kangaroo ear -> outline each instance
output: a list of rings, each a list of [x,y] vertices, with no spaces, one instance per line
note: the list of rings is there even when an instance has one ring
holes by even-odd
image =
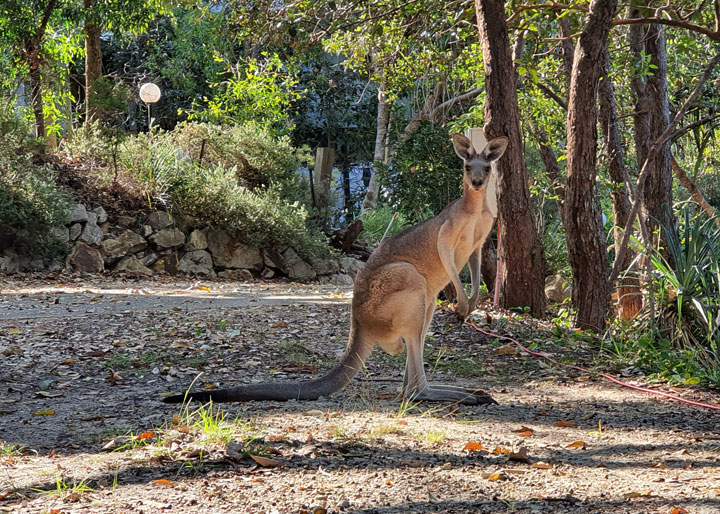
[[[495,138],[488,142],[483,150],[482,155],[488,162],[493,162],[500,158],[504,153],[507,147],[509,140],[506,136],[501,136]]]
[[[468,160],[472,158],[475,154],[475,150],[471,142],[468,138],[463,135],[458,133],[453,133],[452,137],[454,149],[457,155],[464,160]]]

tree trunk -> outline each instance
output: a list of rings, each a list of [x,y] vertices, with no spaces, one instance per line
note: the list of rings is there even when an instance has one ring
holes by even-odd
[[[43,112],[42,85],[42,80],[39,62],[39,59],[38,61],[30,63],[29,80],[29,85],[32,107],[35,123],[35,137],[42,138],[46,137],[45,122],[45,118]]]
[[[528,179],[520,130],[516,81],[504,12],[504,2],[500,0],[476,0],[475,5],[483,53],[486,91],[485,124],[484,131],[488,140],[501,135],[509,137],[510,143],[504,155],[498,162],[498,182],[499,236],[501,243],[499,254],[505,263],[501,281],[501,306],[506,307],[528,307],[535,316],[544,315],[546,303],[544,292],[544,255],[531,213]]]
[[[99,110],[96,105],[92,96],[92,87],[95,81],[99,79],[102,75],[102,58],[100,34],[100,27],[92,20],[91,11],[93,4],[93,0],[84,0],[84,7],[86,20],[84,24],[86,57],[85,55],[85,93],[86,115],[85,122],[89,123],[99,118]]]
[[[608,164],[613,212],[614,228],[613,232],[616,254],[622,241],[623,229],[627,223],[631,209],[628,190],[629,178],[625,163],[625,153],[622,139],[620,134],[614,90],[609,76],[610,68],[610,56],[607,47],[604,49],[602,78],[599,84],[598,98],[599,112],[599,123],[603,132]],[[641,289],[637,274],[623,276],[618,287],[618,302],[620,318],[626,320],[632,319],[642,307],[643,302]],[[630,252],[626,252],[622,265],[623,270],[629,270],[634,257]]]
[[[567,181],[565,191],[565,214],[563,219],[567,237],[568,254],[573,273],[572,302],[578,311],[576,326],[583,329],[602,330],[609,310],[610,290],[607,273],[608,263],[600,206],[596,194],[596,155],[597,145],[596,122],[597,116],[595,103],[601,69],[602,57],[616,5],[616,0],[593,0],[590,5],[588,19],[582,31],[575,49],[569,94],[567,128]]]
[[[367,192],[364,198],[361,210],[366,211],[374,209],[377,203],[379,192],[379,185],[377,177],[379,166],[385,162],[386,148],[386,142],[388,127],[390,110],[390,106],[386,96],[385,83],[383,81],[378,88],[378,101],[377,118],[376,137],[372,170]]]

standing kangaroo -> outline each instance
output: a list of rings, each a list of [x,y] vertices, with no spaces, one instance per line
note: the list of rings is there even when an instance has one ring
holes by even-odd
[[[349,341],[340,362],[321,378],[303,382],[265,383],[242,385],[234,388],[175,395],[163,398],[165,403],[178,403],[188,399],[221,402],[261,400],[311,400],[330,395],[346,386],[363,365],[376,343],[393,356],[407,347],[407,358],[402,391],[406,398],[429,401],[454,401],[470,404],[495,403],[491,397],[481,392],[453,386],[428,384],[423,363],[423,350],[425,337],[435,309],[437,296],[448,282],[452,282],[458,297],[456,313],[461,321],[476,308],[479,293],[480,257],[483,244],[491,230],[495,218],[486,206],[485,197],[486,186],[494,164],[503,154],[508,144],[507,137],[494,138],[479,155],[468,138],[459,134],[452,135],[455,152],[464,160],[463,196],[449,204],[439,215],[406,229],[384,241],[374,252],[356,278],[352,303]],[[473,293],[468,300],[457,271],[469,262]]]

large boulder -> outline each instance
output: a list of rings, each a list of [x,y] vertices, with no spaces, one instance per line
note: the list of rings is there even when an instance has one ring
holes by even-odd
[[[97,224],[97,214],[93,212],[87,212],[87,220],[81,234],[78,238],[79,241],[92,245],[98,245],[102,242],[104,234],[101,228]]]
[[[228,269],[218,272],[217,275],[218,277],[241,282],[248,282],[253,280],[253,275],[249,270],[245,269]]]
[[[77,240],[80,235],[81,235],[83,228],[82,224],[80,223],[75,223],[70,226],[69,233],[69,238],[73,241]]]
[[[163,211],[154,211],[147,217],[146,224],[151,226],[153,230],[158,231],[169,227],[173,225],[173,220],[167,212]]]
[[[178,271],[183,273],[210,276],[215,276],[215,273],[213,269],[213,261],[210,253],[204,250],[196,250],[185,253],[178,263]]]
[[[104,262],[101,254],[99,250],[88,245],[82,242],[78,242],[66,259],[66,266],[74,271],[93,273],[100,273],[104,271]]]
[[[152,274],[152,270],[142,264],[142,262],[133,255],[122,258],[115,267],[115,271],[121,271],[148,275]]]
[[[91,211],[97,215],[97,223],[104,223],[107,221],[108,217],[107,213],[103,207],[102,206],[98,206],[91,210]]]
[[[152,270],[159,273],[167,273],[171,275],[177,275],[179,271],[179,267],[180,257],[177,253],[173,253],[161,256],[152,266]]]
[[[137,252],[146,248],[147,242],[142,236],[130,230],[126,230],[114,239],[107,239],[103,241],[101,245],[102,249],[102,253],[106,263],[113,263],[126,256]]]
[[[159,249],[168,249],[180,247],[185,243],[185,236],[178,228],[173,227],[163,229],[151,235],[149,238]]]
[[[247,244],[242,241],[236,233],[231,233],[224,230],[217,229],[208,231],[207,238],[208,247],[216,266],[227,268],[239,268],[260,270],[263,266],[263,260],[259,250],[255,247]]]

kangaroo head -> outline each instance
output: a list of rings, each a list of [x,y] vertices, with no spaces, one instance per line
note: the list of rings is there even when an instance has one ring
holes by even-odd
[[[488,142],[482,152],[477,153],[474,148],[471,141],[466,136],[456,133],[452,135],[454,149],[456,153],[464,161],[464,173],[463,182],[465,187],[469,189],[480,190],[486,187],[492,168],[492,164],[500,158],[505,151],[508,144],[508,138],[503,136],[495,138]]]

